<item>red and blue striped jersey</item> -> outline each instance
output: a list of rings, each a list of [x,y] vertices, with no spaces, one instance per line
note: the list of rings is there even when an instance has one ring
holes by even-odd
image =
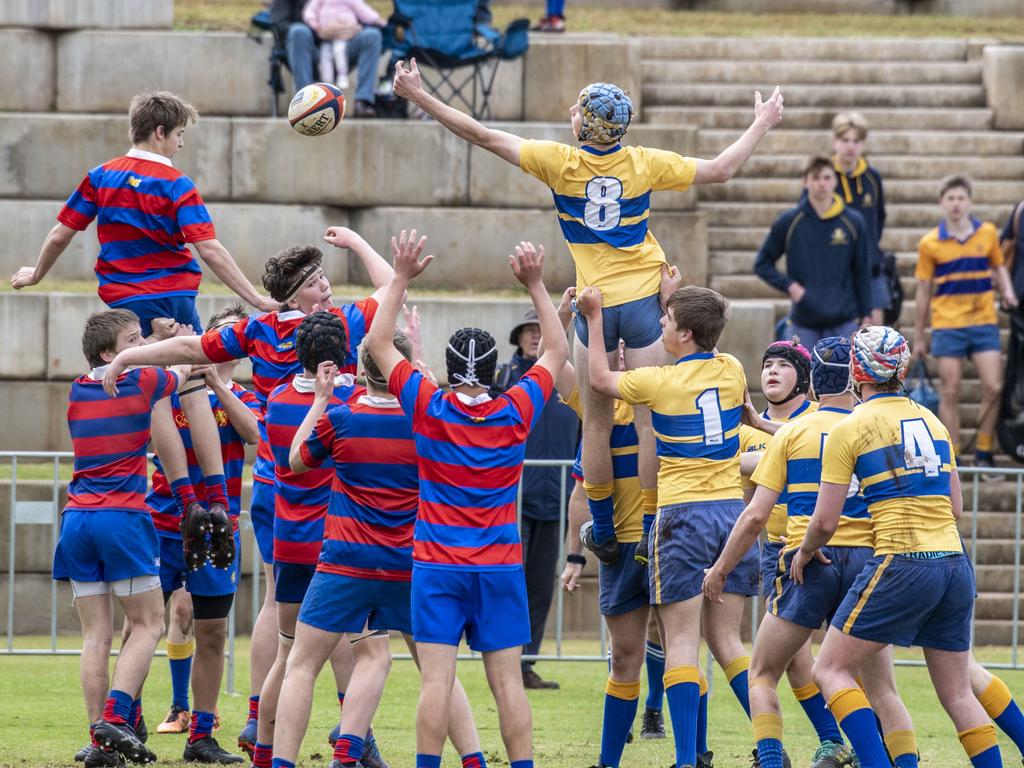
[[[275,480],[274,541],[273,557],[276,562],[317,564],[324,536],[324,521],[331,494],[333,462],[326,462],[319,468],[298,475],[290,470],[289,453],[294,436],[314,401],[313,380],[297,377],[290,383],[281,385],[272,392],[267,400],[264,421],[274,462]],[[332,399],[328,407],[339,405],[365,392],[364,388],[356,386],[352,374],[338,375]]]
[[[413,534],[419,491],[416,449],[410,425],[398,402],[363,396],[351,404],[331,408],[319,420],[314,431],[301,448],[302,461],[309,467],[319,467],[331,458],[335,469],[318,570],[356,578],[396,581],[411,581]]]
[[[82,232],[96,218],[100,249],[94,271],[99,281],[99,297],[110,307],[144,297],[196,296],[202,276],[201,268],[185,244],[215,239],[216,234],[210,215],[193,181],[162,156],[132,149],[127,155],[116,158],[89,171],[57,216],[59,223]]]
[[[179,381],[176,373],[158,368],[145,367],[126,372],[117,378],[119,393],[117,398],[108,397],[101,384],[105,366],[73,381],[70,393],[67,416],[74,451],[74,469],[68,492],[66,510],[147,512],[145,498],[147,483],[147,446],[150,439],[151,413],[154,403],[176,391]]]
[[[265,409],[268,395],[277,387],[288,382],[304,369],[297,359],[295,344],[295,334],[306,314],[296,310],[249,316],[216,332],[209,332],[202,337],[202,347],[205,355],[212,361],[217,363],[247,357],[252,361],[252,378],[255,391]],[[339,367],[340,372],[355,375],[358,361],[357,348],[369,329],[378,306],[376,299],[369,298],[329,310],[340,317],[345,327],[349,346],[349,355]],[[254,480],[270,483],[274,482],[273,457],[267,441],[265,426],[261,421],[257,456],[253,472]]]
[[[207,389],[211,407],[218,429],[228,495],[229,511],[234,530],[238,530],[238,517],[240,513],[242,485],[245,456],[245,442],[231,423],[228,414],[216,393]],[[152,475],[152,487],[146,497],[146,502],[153,517],[155,527],[160,535],[180,536],[180,511],[164,474],[158,457],[154,457],[155,468]],[[187,417],[181,409],[179,398],[176,393],[172,398],[173,416],[186,451],[190,481],[199,499],[205,499],[205,479],[195,454]],[[231,388],[240,401],[249,407],[258,416],[262,414],[260,404],[254,393],[233,382]]]
[[[523,562],[516,512],[516,498],[525,456],[525,443],[554,387],[549,371],[534,365],[519,382],[497,398],[474,404],[463,403],[456,393],[444,393],[404,359],[392,371],[388,389],[400,399],[404,412],[411,421],[417,453],[420,481],[420,504],[414,535],[413,559],[419,565],[479,570],[519,567]]]

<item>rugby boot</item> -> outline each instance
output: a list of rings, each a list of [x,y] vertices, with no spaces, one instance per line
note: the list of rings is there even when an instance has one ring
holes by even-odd
[[[100,746],[107,749],[114,749],[128,761],[139,764],[156,762],[157,757],[138,737],[132,728],[126,724],[117,724],[104,721],[97,724],[94,731],[94,740]]]
[[[94,747],[91,742],[76,752],[74,756],[74,762],[83,762]]]
[[[134,727],[135,732],[140,741],[145,744],[148,740],[148,736],[149,734],[147,725],[144,716],[140,713]]]
[[[371,730],[368,734],[364,744],[363,753],[358,764],[364,768],[389,768],[389,766],[382,756],[377,742]]]
[[[240,764],[246,762],[243,757],[231,754],[221,747],[213,736],[205,736],[194,741],[187,742],[183,753],[183,761],[211,764]]]
[[[331,747],[335,747],[337,741],[340,737],[340,723],[335,725],[328,735],[328,742]]]
[[[814,754],[811,768],[850,768],[859,767],[859,763],[850,747],[841,742],[827,741],[821,743]]]
[[[234,561],[236,553],[233,527],[227,513],[227,509],[220,503],[215,502],[210,504],[209,516],[211,523],[209,557],[213,566],[220,569],[228,569]]]
[[[253,758],[257,736],[257,719],[253,718],[249,718],[237,738],[237,746],[251,758]]]
[[[646,739],[662,739],[666,737],[666,733],[663,712],[659,709],[645,708],[642,718],[641,738]]]
[[[713,752],[709,750],[709,751],[698,753],[697,758],[696,768],[713,768]]]
[[[124,759],[116,750],[110,749],[106,749],[90,744],[87,754],[82,758],[86,768],[119,768],[126,765]]]
[[[210,514],[203,506],[196,502],[192,502],[187,507],[181,521],[180,527],[185,565],[191,571],[199,570],[205,563],[209,556],[209,547],[208,536],[213,528]]]
[[[637,545],[634,555],[634,560],[642,565],[646,567],[649,561],[649,531],[644,531]]]
[[[760,763],[756,747],[752,753],[752,757],[751,768],[760,768]],[[783,748],[782,755],[782,759],[784,768],[792,768],[792,763],[787,753]]]
[[[188,733],[190,722],[190,712],[186,709],[174,704],[173,703],[166,716],[164,721],[157,725],[157,734],[173,734]]]
[[[619,548],[617,539],[613,537],[604,542],[598,544],[594,541],[593,534],[593,521],[588,521],[581,526],[579,535],[581,543],[597,557],[599,561],[607,565],[615,564],[619,559]]]

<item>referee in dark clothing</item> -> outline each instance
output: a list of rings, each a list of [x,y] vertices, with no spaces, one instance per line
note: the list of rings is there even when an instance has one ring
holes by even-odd
[[[539,652],[556,582],[558,562],[560,521],[565,514],[573,483],[568,466],[564,471],[565,481],[563,495],[561,478],[563,471],[560,467],[527,467],[523,470],[521,533],[531,629],[531,641],[524,648],[524,654],[533,655]],[[576,414],[556,396],[548,400],[537,424],[527,439],[525,453],[527,459],[552,459],[573,460],[578,440],[579,423]],[[491,395],[499,395],[517,382],[536,362],[541,339],[539,322],[535,310],[530,308],[510,333],[509,343],[516,347],[516,351],[508,362],[502,364],[496,373]],[[558,689],[558,682],[543,680],[533,668],[534,661],[522,661],[524,687],[534,689]]]

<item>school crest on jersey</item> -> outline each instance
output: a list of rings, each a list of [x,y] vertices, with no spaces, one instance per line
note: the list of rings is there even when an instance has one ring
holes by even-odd
[[[188,419],[182,411],[176,411],[174,417],[176,426],[183,429],[189,427],[189,423]]]
[[[847,235],[845,231],[842,227],[837,227],[832,231],[830,245],[845,245],[848,241]]]
[[[874,199],[871,193],[866,193],[862,199],[862,207],[872,207],[874,204]]]
[[[225,427],[229,425],[229,418],[224,408],[219,407],[213,410],[213,414],[218,427]]]
[[[141,179],[133,176],[128,176],[127,182],[131,187],[136,188],[141,184]]]
[[[281,352],[285,352],[291,350],[295,347],[295,342],[291,340],[286,340],[281,342],[275,347],[276,351]]]

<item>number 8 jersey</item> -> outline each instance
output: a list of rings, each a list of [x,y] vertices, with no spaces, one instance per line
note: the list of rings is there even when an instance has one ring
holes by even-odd
[[[875,394],[833,427],[824,448],[822,482],[848,484],[854,473],[858,476],[873,523],[876,555],[922,552],[961,552],[962,547],[950,499],[950,477],[956,466],[947,429],[931,411],[896,393]]]
[[[743,499],[739,466],[740,442],[739,435],[746,383],[742,364],[732,355],[708,352],[683,356],[674,365],[641,368],[621,374],[618,380],[618,391],[626,403],[650,406],[659,460],[658,491],[658,507],[691,502]]]
[[[522,143],[519,165],[524,172],[541,180],[551,189],[560,226],[576,266],[578,291],[591,284],[601,289],[604,307],[612,307],[659,293],[661,266],[666,260],[663,250],[648,228],[651,192],[661,190],[683,191],[692,184],[696,171],[696,160],[663,150],[618,145],[603,150],[589,145],[577,147],[549,141],[526,140]]]

